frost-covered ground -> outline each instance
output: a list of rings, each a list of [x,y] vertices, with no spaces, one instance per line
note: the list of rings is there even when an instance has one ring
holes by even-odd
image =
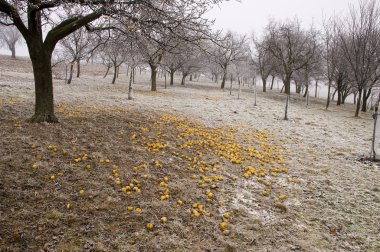
[[[281,211],[266,210],[257,199],[254,185],[244,180],[228,193],[236,209],[240,209],[239,220],[229,237],[237,237],[228,249],[239,251],[239,240],[250,240],[252,251],[260,250],[347,251],[380,251],[380,168],[375,164],[363,163],[358,160],[368,154],[371,140],[371,113],[362,114],[360,118],[353,118],[353,105],[337,107],[332,103],[330,111],[324,111],[324,101],[311,99],[310,104],[307,108],[304,99],[293,95],[289,112],[290,121],[283,121],[285,97],[277,92],[258,93],[257,106],[253,106],[253,91],[248,87],[244,87],[240,100],[235,89],[231,97],[228,91],[221,91],[218,86],[204,79],[198,82],[188,82],[184,88],[177,85],[163,89],[163,78],[159,79],[159,91],[154,94],[150,93],[147,75],[137,75],[133,101],[127,100],[127,78],[123,72],[115,85],[109,84],[111,76],[104,79],[100,77],[105,69],[100,66],[83,66],[83,76],[79,79],[74,78],[73,84],[65,85],[62,80],[55,80],[55,100],[57,104],[78,104],[86,106],[123,107],[138,112],[151,111],[155,113],[167,112],[193,118],[206,127],[230,126],[243,129],[267,130],[272,141],[288,150],[285,161],[289,170],[289,175],[296,183],[282,182],[288,193],[284,206],[279,206]],[[0,99],[6,100],[10,98],[33,103],[33,77],[27,65],[19,68],[19,63],[3,59],[0,63]]]

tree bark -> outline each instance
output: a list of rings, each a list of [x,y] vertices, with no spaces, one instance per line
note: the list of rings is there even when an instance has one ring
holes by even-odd
[[[366,88],[363,93],[363,100],[362,107],[361,111],[363,112],[367,112],[367,102],[371,94],[371,89],[370,87],[367,91]]]
[[[273,90],[274,83],[275,77],[276,76],[272,75],[272,78],[270,90]]]
[[[151,69],[151,91],[157,91],[157,66],[153,65],[150,65]]]
[[[16,50],[14,45],[10,47],[11,53],[11,57],[12,59],[16,59]]]
[[[308,95],[309,89],[309,85],[310,84],[306,83],[306,88],[305,92],[303,96],[304,98]]]
[[[358,91],[357,103],[356,106],[355,117],[359,117],[360,110],[362,98],[362,91],[364,91],[360,88]]]
[[[114,64],[114,73],[113,77],[112,84],[115,84],[117,76],[117,68],[118,68],[116,64]]]
[[[227,76],[227,71],[225,70],[223,74],[222,82],[221,85],[221,89],[224,89],[225,88],[225,84]]]
[[[32,63],[34,76],[35,86],[35,112],[29,122],[41,122],[58,123],[58,119],[54,116],[54,103],[53,90],[52,69],[51,60],[52,56],[52,52],[43,47],[42,43],[35,41],[29,41],[28,46],[30,56]]]
[[[174,77],[175,71],[172,69],[170,69],[170,86],[173,86],[174,84]]]
[[[330,103],[331,89],[331,83],[332,85],[331,80],[329,80],[328,85],[328,93],[326,105],[326,111],[328,108]]]
[[[104,74],[103,78],[106,78],[109,72],[109,69],[112,67],[109,65],[107,65],[107,69],[105,75]]]
[[[77,73],[76,77],[79,78],[80,76],[81,70],[80,59],[79,59],[76,61],[77,65]]]
[[[317,98],[318,94],[318,80],[316,80],[315,87],[315,98]]]
[[[183,74],[181,82],[181,85],[185,85],[185,81],[187,76],[187,74]]]
[[[290,84],[291,80],[290,76],[286,76],[285,80],[284,81],[285,89],[285,93],[289,95],[290,95]]]
[[[131,72],[129,77],[130,77],[129,81],[128,96],[128,100],[132,100],[132,84],[134,72],[133,74],[134,70],[135,69],[131,67]]]
[[[71,62],[70,65],[70,69],[69,78],[67,82],[67,84],[71,84],[73,75],[74,62]]]
[[[267,79],[264,77],[262,77],[263,87],[263,92],[266,92]]]

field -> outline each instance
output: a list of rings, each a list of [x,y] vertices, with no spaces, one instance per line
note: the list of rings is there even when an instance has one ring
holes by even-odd
[[[25,120],[33,114],[34,90],[30,62],[26,60],[11,60],[3,56],[0,60],[0,214],[0,251],[290,251],[380,251],[380,170],[377,164],[360,161],[370,152],[372,112],[353,118],[354,107],[349,104],[324,111],[324,101],[312,98],[307,108],[304,99],[293,94],[288,121],[282,121],[285,97],[276,90],[258,94],[257,106],[253,106],[253,90],[246,85],[239,100],[235,89],[232,95],[205,78],[179,86],[177,79],[174,87],[164,88],[160,77],[158,92],[150,92],[148,73],[137,73],[133,100],[127,100],[128,87],[124,69],[115,85],[110,84],[111,74],[103,80],[104,67],[97,65],[84,65],[82,77],[67,85],[63,80],[55,79],[56,116],[61,120],[59,124],[29,124]]]

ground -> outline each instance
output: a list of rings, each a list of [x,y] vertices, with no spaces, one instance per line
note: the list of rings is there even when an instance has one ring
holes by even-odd
[[[371,140],[371,112],[362,114],[360,118],[353,118],[354,105],[333,106],[325,112],[323,100],[313,99],[307,108],[303,98],[293,95],[291,102],[288,121],[282,121],[285,97],[276,91],[258,92],[257,106],[254,106],[252,88],[245,86],[239,100],[235,89],[231,95],[206,79],[187,83],[185,87],[175,86],[164,89],[163,78],[159,78],[159,92],[150,92],[148,74],[138,72],[132,100],[127,100],[127,75],[122,71],[116,85],[110,84],[111,76],[102,79],[105,68],[99,65],[86,65],[82,67],[83,76],[67,86],[63,80],[55,79],[56,114],[60,120],[60,124],[29,124],[25,120],[33,114],[34,92],[30,61],[0,57],[0,173],[0,251],[179,251],[376,251],[380,251],[380,202],[379,169],[376,164],[359,161],[368,154]]]

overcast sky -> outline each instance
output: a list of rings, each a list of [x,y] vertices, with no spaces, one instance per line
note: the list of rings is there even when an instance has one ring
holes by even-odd
[[[249,34],[253,31],[257,34],[261,34],[269,19],[283,20],[297,16],[304,26],[308,26],[312,23],[314,23],[316,27],[320,27],[324,16],[331,17],[334,13],[338,16],[347,13],[349,4],[355,3],[359,0],[241,0],[240,3],[234,0],[230,0],[221,4],[206,15],[215,19],[215,25],[217,28],[228,29],[243,34]]]
[[[309,26],[312,22],[316,27],[320,27],[324,16],[330,17],[335,13],[338,17],[348,12],[348,7],[350,3],[357,3],[359,0],[241,0],[241,2],[230,0],[219,5],[207,13],[207,17],[215,19],[215,27],[219,29],[230,30],[243,34],[250,34],[253,30],[257,35],[261,34],[269,19],[283,20],[297,16],[304,26]],[[28,55],[25,45],[17,51],[18,55]],[[10,54],[8,50],[0,49],[0,54]]]

